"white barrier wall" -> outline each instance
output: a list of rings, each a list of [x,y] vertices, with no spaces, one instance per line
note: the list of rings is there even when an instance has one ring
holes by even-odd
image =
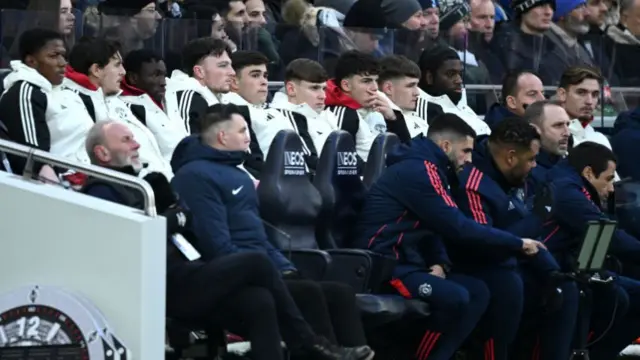
[[[151,218],[139,211],[66,190],[56,186],[29,182],[15,176],[0,172],[0,295],[27,285],[49,285],[58,286],[86,296],[105,316],[113,331],[131,351],[134,359],[164,359],[165,293],[166,253],[165,221],[163,217]]]

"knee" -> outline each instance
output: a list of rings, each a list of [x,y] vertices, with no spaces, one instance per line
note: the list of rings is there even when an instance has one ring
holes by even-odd
[[[577,308],[579,300],[580,291],[576,283],[571,281],[572,282],[565,282],[557,288],[562,292],[563,306],[566,307]]]
[[[471,296],[469,292],[465,288],[461,287],[457,287],[454,289],[450,289],[446,294],[446,296],[442,296],[435,299],[431,299],[430,303],[436,308],[438,312],[444,312],[450,315],[454,315],[463,313],[470,306],[471,302]]]
[[[276,308],[275,302],[271,293],[267,289],[259,287],[251,287],[245,289],[240,292],[242,299],[238,299],[240,307],[246,316],[265,316],[272,313],[275,314]]]
[[[483,311],[487,308],[490,302],[491,297],[491,293],[488,287],[484,282],[479,280],[475,281],[466,283],[466,288],[469,295],[470,300],[469,301],[474,307]]]
[[[294,297],[298,298],[302,297],[307,298],[311,298],[320,300],[324,300],[324,295],[321,286],[317,282],[310,280],[287,280],[286,283],[288,287],[290,292]]]
[[[242,257],[245,263],[253,268],[258,272],[264,274],[268,274],[278,272],[275,266],[269,257],[265,253],[254,251],[237,254]]]

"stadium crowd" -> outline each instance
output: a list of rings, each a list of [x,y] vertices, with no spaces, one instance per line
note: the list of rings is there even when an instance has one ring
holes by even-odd
[[[612,360],[620,354],[640,355],[633,343],[640,335],[640,232],[633,208],[617,207],[629,179],[640,181],[633,143],[640,138],[640,108],[621,112],[610,135],[593,126],[594,114],[613,102],[608,85],[638,85],[640,78],[630,59],[638,56],[640,1],[526,0],[503,4],[490,1],[414,0],[289,0],[201,0],[197,1],[103,0],[13,0],[2,6],[2,55],[9,70],[3,75],[0,103],[0,135],[4,139],[40,149],[74,162],[97,165],[146,179],[154,190],[157,212],[167,219],[167,317],[196,329],[231,331],[251,343],[251,360],[284,360],[282,341],[292,359],[450,359],[462,352],[467,359],[569,359],[576,344],[585,343],[593,360]],[[2,153],[2,170],[17,174],[32,170],[36,180],[67,186],[94,197],[136,208],[144,206],[140,193],[82,174]],[[574,272],[583,236],[591,220],[617,219],[605,269],[594,276],[613,279],[609,284],[585,284],[564,275]],[[309,270],[312,257],[292,257],[292,247],[320,254],[327,267],[337,267],[349,254],[370,260],[366,286],[354,286],[345,270],[316,274]],[[465,84],[502,83],[498,101],[467,93]],[[366,294],[377,304],[402,304],[395,318],[362,302]],[[272,80],[283,80],[283,86],[273,93],[268,86]],[[543,84],[555,87],[553,95],[545,91]]]

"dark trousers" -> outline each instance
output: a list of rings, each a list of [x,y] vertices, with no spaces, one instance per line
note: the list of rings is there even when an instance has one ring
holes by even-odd
[[[208,262],[196,261],[170,261],[167,270],[167,315],[175,319],[190,324],[196,324],[206,329],[226,329],[244,337],[252,343],[252,359],[261,360],[274,360],[283,359],[281,344],[281,334],[288,346],[293,349],[312,345],[315,335],[302,316],[275,267],[267,256],[261,253],[240,253],[219,258]]]
[[[363,346],[367,343],[362,323],[360,311],[355,303],[355,293],[349,285],[332,282],[318,282],[309,280],[285,279],[285,283],[305,319],[317,335],[322,335],[332,342],[347,347]]]
[[[490,296],[487,286],[481,281],[465,275],[451,273],[445,279],[432,275],[427,271],[411,266],[398,266],[394,272],[394,277],[391,284],[399,294],[407,298],[420,299],[430,304],[432,310],[431,315],[420,324],[413,325],[409,337],[413,339],[414,335],[418,335],[411,349],[411,353],[406,355],[406,359],[412,357],[419,360],[449,360],[473,330],[487,308]]]

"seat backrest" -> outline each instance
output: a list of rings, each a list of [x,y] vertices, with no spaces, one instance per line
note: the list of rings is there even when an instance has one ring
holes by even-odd
[[[275,137],[269,149],[267,159],[263,165],[260,181],[257,191],[259,196],[261,217],[265,222],[265,228],[270,240],[276,246],[281,249],[316,249],[315,229],[321,206],[321,198],[318,192],[311,182],[305,166],[303,146],[299,135],[290,130],[282,130]]]
[[[358,160],[353,139],[348,132],[340,130],[332,132],[327,139],[318,162],[314,179],[314,183],[322,198],[322,210],[316,233],[316,238],[320,247],[324,249],[350,247],[351,237],[364,199],[365,189],[358,173]]]
[[[369,152],[363,176],[363,180],[364,186],[368,189],[377,179],[386,167],[386,155],[396,146],[400,143],[398,136],[392,133],[384,133],[378,135],[375,139]]]

